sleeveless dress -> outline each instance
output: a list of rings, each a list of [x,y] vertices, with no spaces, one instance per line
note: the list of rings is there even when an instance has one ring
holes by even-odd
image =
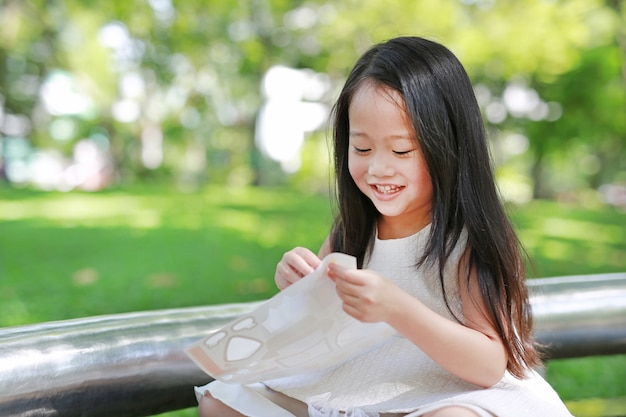
[[[308,414],[312,417],[374,417],[392,415],[417,417],[446,406],[459,405],[474,410],[478,415],[486,417],[524,417],[533,416],[572,417],[551,386],[535,371],[529,370],[525,379],[519,380],[507,372],[497,384],[485,389],[460,379],[438,365],[416,346],[397,332],[384,341],[351,359],[330,368],[300,375],[296,375],[264,382],[271,389],[308,404]],[[420,300],[433,311],[452,320],[463,318],[458,282],[458,264],[466,246],[466,233],[462,234],[444,269],[445,287],[451,313],[445,303],[437,267],[425,265],[415,268],[416,261],[426,246],[430,225],[414,235],[400,239],[380,240],[376,238],[372,253],[365,262],[366,268],[374,270],[391,279],[401,288]],[[198,394],[211,387],[215,382],[196,390]],[[228,396],[222,396],[221,400],[232,406]],[[215,391],[232,388],[223,384]]]

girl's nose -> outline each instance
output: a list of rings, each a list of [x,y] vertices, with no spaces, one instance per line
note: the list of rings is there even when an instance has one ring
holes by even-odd
[[[395,172],[391,163],[385,156],[381,155],[376,155],[371,157],[368,168],[368,174],[372,176],[379,177],[383,177],[392,176]]]

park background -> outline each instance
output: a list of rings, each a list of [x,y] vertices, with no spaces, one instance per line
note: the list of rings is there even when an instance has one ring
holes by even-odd
[[[530,277],[626,272],[626,5],[620,0],[396,0],[392,1],[196,0],[23,1],[0,0],[0,327],[104,314],[266,299],[275,293],[273,271],[283,252],[298,244],[317,250],[328,231],[333,214],[327,116],[341,84],[356,58],[373,43],[397,35],[419,35],[444,43],[461,59],[471,77],[487,126],[500,189],[522,241],[533,260]],[[577,416],[626,416],[626,355],[548,361],[546,376]],[[194,409],[167,415],[195,416]]]

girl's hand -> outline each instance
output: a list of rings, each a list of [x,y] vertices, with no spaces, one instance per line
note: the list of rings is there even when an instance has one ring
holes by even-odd
[[[376,272],[371,270],[352,269],[346,268],[331,262],[328,267],[328,275],[335,282],[337,293],[343,302],[343,310],[349,315],[362,322],[376,322],[387,321],[393,311],[394,301],[402,290],[390,280]]]
[[[280,261],[277,265],[275,275],[275,282],[279,289],[283,290],[284,289],[298,280],[311,273],[320,265],[321,261],[313,252],[308,249],[301,247],[297,247],[285,253]]]

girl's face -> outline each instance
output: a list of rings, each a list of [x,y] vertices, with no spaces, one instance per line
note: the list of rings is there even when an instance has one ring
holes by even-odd
[[[348,166],[351,176],[360,190],[371,200],[381,215],[378,227],[378,236],[382,239],[406,237],[420,230],[430,222],[431,216],[432,185],[429,173],[409,118],[405,110],[404,100],[398,92],[389,88],[365,82],[356,91],[349,105],[349,147]]]

